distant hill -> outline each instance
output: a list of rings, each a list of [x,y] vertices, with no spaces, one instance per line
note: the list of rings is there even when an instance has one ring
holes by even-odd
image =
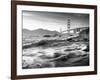
[[[56,31],[52,31],[44,29],[40,29],[42,28],[34,30],[23,29],[23,36],[28,36],[26,37],[31,36],[37,36],[50,35],[60,34],[60,33]]]

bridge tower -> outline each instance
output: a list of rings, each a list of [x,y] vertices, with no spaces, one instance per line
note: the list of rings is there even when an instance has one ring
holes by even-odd
[[[71,21],[69,17],[68,18],[67,23],[67,28],[69,34],[70,32]]]

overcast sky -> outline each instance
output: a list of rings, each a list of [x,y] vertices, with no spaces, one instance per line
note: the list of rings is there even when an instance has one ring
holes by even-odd
[[[70,13],[59,13],[55,12],[57,13],[53,12],[42,12],[28,11],[24,11],[22,12],[23,20],[23,28],[27,29],[32,30],[40,28],[47,29],[52,31],[57,30],[55,31],[60,31],[60,29],[65,30],[67,29],[67,21],[69,17],[71,21],[71,28],[82,27],[88,27],[89,25],[89,15],[88,14],[84,14]]]

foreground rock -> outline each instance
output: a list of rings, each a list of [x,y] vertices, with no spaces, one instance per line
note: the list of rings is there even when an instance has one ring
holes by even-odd
[[[43,55],[36,57],[32,60],[30,61],[32,62],[28,62],[24,60],[23,63],[23,69],[36,68],[42,68],[57,67],[62,67],[77,66],[88,66],[89,64],[89,54],[78,55],[75,53],[63,54],[65,53],[55,53],[55,56],[54,57],[50,57],[45,55]]]

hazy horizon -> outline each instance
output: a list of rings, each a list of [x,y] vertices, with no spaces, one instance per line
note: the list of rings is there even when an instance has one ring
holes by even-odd
[[[24,11],[22,12],[23,24],[23,29],[33,30],[38,29],[42,29],[52,31],[58,31],[59,33],[60,29],[65,30],[67,29],[67,21],[69,17],[71,21],[71,28],[82,27],[88,27],[89,25],[89,14],[85,14],[73,13],[59,13],[55,12],[57,13],[53,12],[43,12],[29,11]]]

